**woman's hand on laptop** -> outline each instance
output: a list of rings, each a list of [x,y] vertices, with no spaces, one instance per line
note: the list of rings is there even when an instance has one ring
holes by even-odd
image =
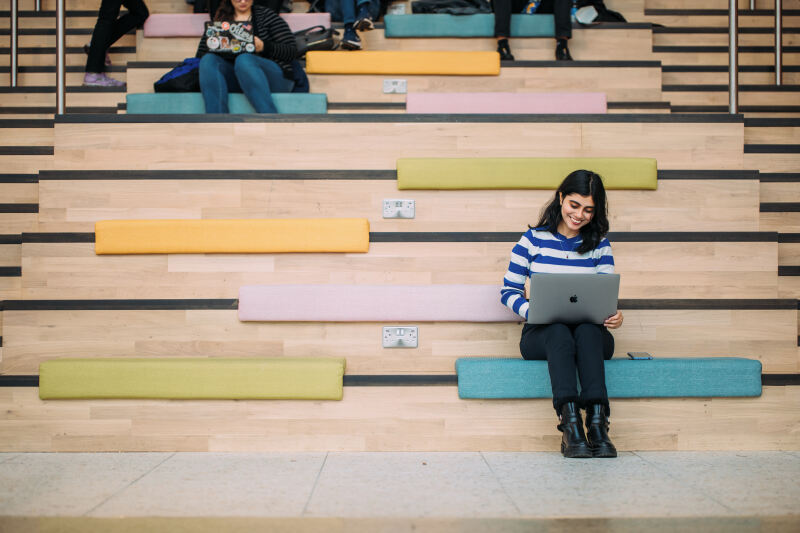
[[[604,326],[610,329],[617,329],[622,325],[623,321],[623,316],[621,312],[617,311],[616,313],[605,320]]]
[[[258,36],[254,36],[255,51],[260,54],[264,49],[264,42]]]

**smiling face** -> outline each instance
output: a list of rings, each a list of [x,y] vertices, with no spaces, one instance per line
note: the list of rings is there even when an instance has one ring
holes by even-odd
[[[561,205],[561,220],[558,225],[558,232],[566,237],[571,238],[577,236],[581,228],[590,223],[594,214],[595,207],[594,202],[591,196],[585,196],[574,193],[565,196],[559,192],[559,198]]]
[[[234,10],[237,15],[249,15],[253,4],[253,0],[231,0]]]

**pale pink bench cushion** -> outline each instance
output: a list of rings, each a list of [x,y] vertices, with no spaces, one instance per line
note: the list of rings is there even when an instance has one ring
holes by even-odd
[[[145,37],[199,37],[203,34],[205,22],[209,20],[209,14],[205,13],[172,13],[168,14],[153,14],[144,22],[143,33]],[[284,13],[280,15],[287,23],[293,33],[310,27],[321,25],[327,28],[331,26],[331,18],[329,13]]]
[[[476,322],[520,322],[521,318],[500,302],[500,285],[492,285],[278,285],[270,286],[241,286],[239,293],[239,321],[297,322]]]
[[[438,113],[453,114],[605,114],[607,110],[606,94],[597,92],[581,93],[505,93],[497,92],[495,93],[411,93],[407,94],[406,109],[407,113],[415,113],[434,114]]]

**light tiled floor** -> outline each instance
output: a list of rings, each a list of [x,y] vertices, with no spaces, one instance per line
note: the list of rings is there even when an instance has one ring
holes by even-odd
[[[616,459],[566,460],[557,453],[416,453],[330,453],[284,454],[151,453],[61,454],[0,454],[0,517],[91,517],[98,518],[139,517],[230,517],[276,519],[306,518],[329,529],[333,517],[347,520],[335,524],[370,524],[372,519],[395,519],[405,527],[419,519],[444,531],[473,530],[459,526],[500,520],[506,531],[529,530],[539,519],[552,518],[582,520],[599,517],[617,520],[614,532],[648,518],[673,520],[717,518],[735,520],[727,524],[752,525],[742,531],[754,531],[764,526],[760,517],[784,517],[793,528],[800,524],[800,453],[788,452],[625,452]],[[43,523],[15,518],[17,525]],[[0,531],[9,521],[0,518]]]

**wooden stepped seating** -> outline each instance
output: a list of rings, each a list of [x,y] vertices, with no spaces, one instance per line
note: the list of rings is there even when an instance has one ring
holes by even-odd
[[[313,92],[327,94],[329,102],[405,102],[406,94],[383,94],[383,80],[388,77],[406,79],[408,92],[532,92],[553,91],[570,92],[586,90],[585,79],[593,79],[592,90],[606,93],[609,100],[619,102],[653,102],[662,101],[660,64],[652,61],[576,61],[568,63],[553,61],[517,61],[503,66],[499,76],[452,76],[389,74],[371,75],[314,74],[309,71],[309,80]],[[174,66],[175,62],[146,62],[128,62],[127,71],[127,90],[131,93],[153,92],[153,83]]]
[[[126,98],[126,104],[125,109],[127,114],[205,114],[205,104],[201,93],[127,93]],[[327,98],[325,94],[307,93],[276,93],[271,96],[279,114],[325,114],[327,110]],[[255,110],[245,95],[240,93],[233,93],[228,95],[228,106],[231,114],[255,114]]]
[[[488,92],[486,93],[408,93],[406,101],[406,113],[429,113],[462,114],[479,113],[497,114],[501,113],[516,114],[555,114],[559,113],[588,114],[603,114],[608,111],[605,93],[576,92],[572,93],[506,93]]]
[[[246,171],[228,170],[120,171],[44,171],[39,176],[39,232],[93,232],[95,222],[103,219],[170,218],[272,218],[289,215],[302,217],[337,216],[345,205],[349,215],[368,219],[372,231],[471,232],[517,232],[533,221],[530,206],[543,204],[552,193],[547,190],[490,190],[476,191],[398,190],[396,170],[259,170]],[[715,232],[753,232],[759,230],[759,175],[752,171],[725,171],[659,170],[658,189],[654,191],[613,190],[608,192],[611,203],[610,222],[614,232],[686,232],[707,231],[706,221],[713,218]],[[417,207],[415,220],[382,219],[382,199],[399,197],[415,199]],[[727,192],[723,197],[710,199],[720,187]],[[469,210],[469,220],[455,215]]]
[[[68,110],[78,108],[84,112],[107,112],[111,109],[115,110],[118,103],[124,101],[125,93],[125,87],[92,87],[74,86],[66,88],[66,106]],[[16,112],[25,107],[37,108],[37,112],[44,110],[54,110],[56,102],[55,86],[23,87],[0,87],[0,109],[11,109]]]
[[[744,113],[751,112],[772,113],[791,113],[800,114],[800,85],[742,85],[739,89],[739,110]],[[728,108],[728,85],[663,85],[664,99],[670,101],[675,112],[726,112]]]
[[[38,198],[37,178],[35,174],[0,174],[0,226],[0,235],[18,236],[25,231],[35,231],[37,226]],[[11,164],[19,157],[26,157],[32,159],[40,159],[40,156],[16,156],[4,155],[0,157],[4,164]]]
[[[53,147],[53,139],[52,120],[44,119],[0,119],[0,157],[3,163],[3,172],[12,175],[20,174],[25,175],[34,174],[40,170],[49,169],[52,163]],[[0,205],[12,202],[12,191],[8,191],[10,196],[0,195]],[[0,178],[0,190],[18,188],[18,185],[5,185],[4,181]],[[2,219],[0,219],[0,234],[4,232]],[[10,183],[16,183],[15,177]],[[32,202],[22,202],[28,204]]]
[[[597,61],[615,58],[629,60],[653,60],[650,24],[620,24],[585,28],[575,28],[570,48],[575,58],[584,61]],[[484,37],[458,38],[389,38],[383,29],[378,28],[360,35],[364,49],[370,51],[402,50],[407,51],[496,51],[496,39]],[[137,35],[136,62],[166,61],[176,63],[187,57],[195,56],[199,37],[177,37],[165,38],[147,37],[140,31]],[[515,38],[511,37],[510,44],[517,60],[554,60],[554,50],[552,38]],[[618,52],[623,46],[625,50],[624,57]]]
[[[722,115],[709,116],[679,115],[610,115],[559,115],[557,121],[545,115],[510,117],[505,115],[420,117],[411,115],[374,115],[366,118],[360,115],[298,115],[289,124],[279,117],[142,116],[64,115],[55,120],[55,167],[65,170],[140,169],[218,168],[223,169],[327,169],[354,146],[370,146],[347,164],[353,169],[393,169],[398,157],[460,157],[472,155],[478,147],[485,153],[505,157],[609,157],[650,157],[658,160],[660,169],[742,169],[743,126],[741,117]],[[311,137],[329,139],[300,158],[295,150]],[[203,125],[214,123],[213,130]]]
[[[605,361],[605,372],[609,398],[719,397],[756,397],[762,394],[761,362],[744,358],[701,358],[659,359],[636,361],[622,358]],[[536,398],[552,398],[552,391],[546,361],[526,361],[519,358],[512,359],[494,358],[461,358],[456,361],[459,397],[463,399]]]
[[[367,252],[369,247],[369,228],[367,219],[347,218],[322,218],[310,219],[287,218],[283,219],[197,220],[106,220],[97,222],[95,232],[95,251],[96,255],[113,254],[200,254],[213,253],[244,254],[251,253],[346,252]]]
[[[462,189],[557,189],[564,177],[574,170],[587,168],[602,175],[605,189],[653,190],[657,188],[657,163],[655,159],[646,158],[485,158],[468,157],[464,158],[402,158],[397,160],[397,185],[400,190],[409,189],[457,190]]]
[[[342,402],[252,401],[201,401],[191,402],[148,400],[132,401],[80,400],[61,402],[40,400],[35,387],[4,387],[0,392],[1,425],[4,437],[0,442],[2,451],[214,451],[386,451],[557,451],[561,436],[555,426],[551,400],[460,400],[454,386],[348,386],[347,376]],[[785,429],[798,423],[799,387],[767,386],[760,398],[613,400],[613,439],[619,450],[687,450],[798,449],[798,435]]]
[[[209,13],[157,13],[150,15],[143,25],[142,32],[144,38],[151,38],[194,37],[197,42],[205,29],[204,23],[210,19]],[[331,27],[330,13],[283,13],[279,16],[286,21],[291,31],[295,32],[315,26]]]
[[[227,400],[263,399],[341,400],[345,360],[341,358],[144,358],[134,359],[102,358],[90,359],[69,358],[42,362],[39,374],[39,394],[41,399],[124,399]]]

